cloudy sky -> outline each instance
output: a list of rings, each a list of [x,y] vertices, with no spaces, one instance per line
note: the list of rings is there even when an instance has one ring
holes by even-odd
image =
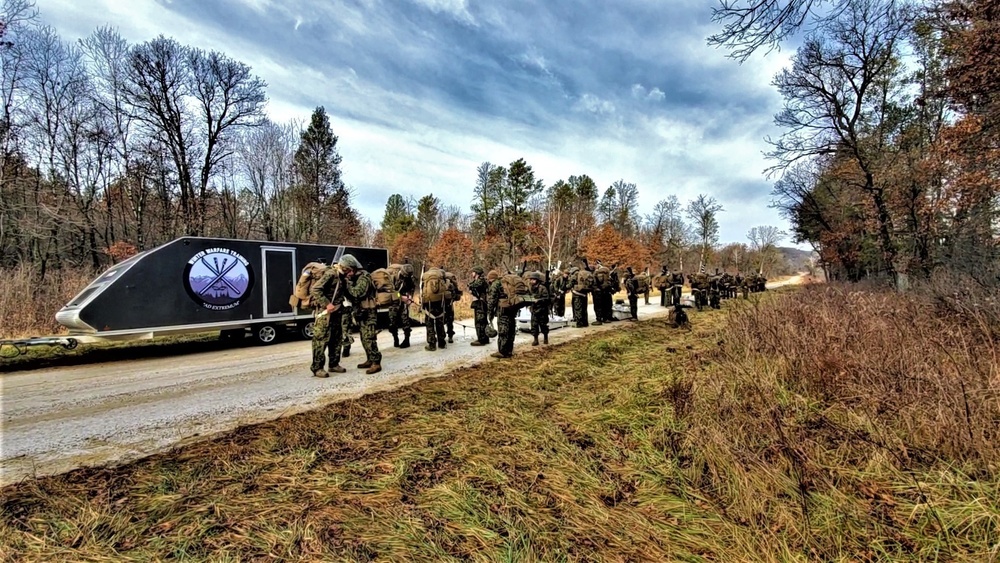
[[[704,41],[718,27],[711,22],[711,0],[36,0],[44,22],[54,26],[65,39],[76,40],[109,23],[134,43],[163,34],[189,45],[219,50],[252,66],[268,85],[268,112],[273,120],[307,119],[316,106],[325,106],[339,140],[345,180],[355,191],[355,205],[377,224],[391,193],[416,196],[432,193],[446,203],[469,207],[477,166],[485,161],[505,165],[523,156],[547,186],[571,175],[589,174],[602,190],[620,178],[638,185],[643,212],[670,194],[686,202],[701,192],[712,195],[726,208],[720,215],[722,242],[742,241],[752,225],[788,225],[769,207],[771,182],[764,177],[764,136],[778,136],[772,119],[782,103],[769,81],[788,60],[788,51],[757,55],[741,66]]]

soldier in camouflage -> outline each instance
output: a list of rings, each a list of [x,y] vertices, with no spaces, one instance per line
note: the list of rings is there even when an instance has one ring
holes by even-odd
[[[415,289],[415,283],[413,277],[413,266],[407,263],[402,265],[397,284],[396,290],[400,297],[400,302],[389,307],[389,330],[392,335],[394,347],[406,349],[410,346],[411,325],[409,312]],[[398,339],[398,330],[402,330],[404,336],[401,343]]]
[[[636,276],[631,267],[627,267],[624,279],[624,284],[629,303],[631,316],[629,320],[634,321],[638,320],[637,314],[638,300],[638,286]]]
[[[484,271],[482,267],[477,266],[472,268],[472,279],[469,283],[469,290],[472,299],[471,306],[474,312],[474,322],[477,339],[470,344],[473,346],[481,346],[489,344],[489,337],[487,333],[488,319],[487,302],[489,289],[489,285],[486,281]]]
[[[375,288],[370,276],[363,268],[356,258],[349,254],[345,254],[338,263],[344,273],[348,294],[357,307],[355,315],[359,326],[362,345],[366,353],[366,361],[357,365],[359,369],[366,369],[366,374],[373,374],[381,371],[381,354],[378,349],[377,340],[377,306],[375,300]]]
[[[310,292],[310,301],[314,314],[311,370],[314,377],[325,378],[330,376],[324,368],[327,363],[327,353],[329,357],[329,371],[343,374],[346,370],[339,365],[341,354],[341,320],[345,290],[342,277],[336,266],[326,267],[322,275],[312,286]]]
[[[573,315],[573,320],[577,328],[589,327],[589,323],[587,305],[588,299],[587,292],[580,291],[575,287],[577,284],[577,277],[580,269],[574,266],[569,271],[569,276],[568,283],[572,292],[571,304]]]
[[[540,272],[530,272],[527,276],[527,281],[530,295],[533,300],[530,305],[531,318],[530,325],[530,330],[533,337],[533,341],[532,346],[539,346],[538,336],[540,332],[543,337],[543,343],[548,345],[548,341],[549,325],[548,327],[550,305],[549,302],[549,293],[544,283],[544,275]]]
[[[553,271],[550,283],[550,294],[552,314],[558,317],[565,317],[566,308],[565,299],[565,294],[570,290],[568,281],[569,275],[568,271],[561,271],[557,269]]]
[[[496,358],[512,358],[516,326],[517,307],[500,307],[500,300],[507,298],[502,286],[499,275],[491,285],[489,291],[489,301],[488,308],[490,317],[497,317],[498,351],[490,355]]]

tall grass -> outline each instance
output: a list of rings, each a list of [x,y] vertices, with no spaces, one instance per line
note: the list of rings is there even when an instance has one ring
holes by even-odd
[[[995,376],[976,341],[986,333],[968,314],[952,319],[916,298],[822,286],[801,292],[781,291],[725,303],[724,310],[692,314],[693,331],[670,329],[664,321],[629,323],[575,341],[460,370],[448,376],[251,427],[120,467],[89,469],[6,487],[0,517],[0,551],[13,560],[151,560],[626,561],[998,560],[1000,493],[995,446],[987,443],[999,424]],[[941,350],[925,347],[911,363],[903,361],[933,325],[947,331]],[[958,392],[969,399],[968,418],[951,413]],[[921,322],[926,327],[910,337],[901,331]],[[968,355],[955,355],[958,341],[966,342]]]
[[[55,320],[55,313],[90,283],[97,274],[89,268],[66,268],[56,271],[50,271],[44,278],[40,276],[38,269],[28,265],[20,265],[10,269],[0,269],[0,338],[12,338],[59,333],[64,330]]]

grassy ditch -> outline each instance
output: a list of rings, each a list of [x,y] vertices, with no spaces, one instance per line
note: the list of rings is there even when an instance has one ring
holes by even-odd
[[[773,291],[758,300],[727,302],[723,311],[692,313],[693,331],[671,329],[661,320],[626,325],[563,345],[518,353],[513,360],[493,361],[440,378],[232,432],[218,438],[116,468],[86,469],[4,488],[0,551],[13,560],[195,560],[586,561],[929,560],[996,561],[1000,531],[1000,494],[995,449],[981,448],[999,424],[996,390],[961,372],[989,368],[979,359],[947,372],[948,355],[932,355],[918,369],[941,366],[941,377],[964,377],[972,422],[980,426],[969,438],[933,439],[934,425],[953,418],[942,406],[952,386],[916,393],[898,391],[907,401],[875,404],[887,394],[876,374],[902,368],[888,359],[855,379],[840,374],[868,364],[880,340],[836,340],[838,288]],[[977,329],[951,318],[952,336],[971,343]],[[819,373],[817,361],[844,386],[820,387],[808,373]],[[839,350],[815,357],[823,337]],[[913,422],[913,416],[931,417],[936,403],[941,419]]]

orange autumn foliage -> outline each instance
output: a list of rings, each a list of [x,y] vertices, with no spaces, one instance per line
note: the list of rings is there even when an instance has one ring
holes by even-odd
[[[584,255],[592,264],[599,260],[606,265],[617,264],[621,267],[629,266],[637,270],[643,270],[652,264],[652,258],[649,248],[635,239],[623,237],[612,225],[605,223],[593,231],[583,240],[581,249]]]
[[[428,253],[428,265],[437,266],[442,266],[448,271],[453,272],[462,277],[472,267],[475,256],[473,243],[469,237],[457,229],[451,228],[444,231],[437,242],[431,247]]]

